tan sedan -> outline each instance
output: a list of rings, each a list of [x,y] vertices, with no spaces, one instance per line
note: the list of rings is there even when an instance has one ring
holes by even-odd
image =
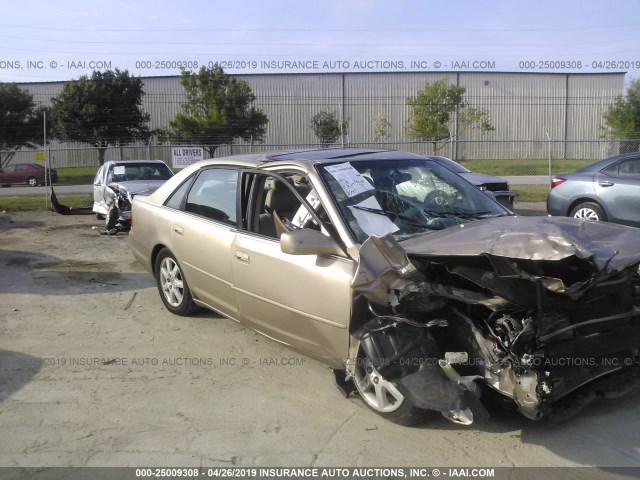
[[[208,160],[187,167],[152,194],[136,196],[133,202],[131,240],[134,256],[155,276],[162,301],[175,314],[188,315],[199,308],[208,308],[331,365],[343,395],[357,391],[369,407],[390,420],[407,425],[418,423],[428,409],[438,411],[454,422],[468,424],[487,413],[482,401],[496,397],[532,419],[560,415],[584,405],[584,393],[596,396],[622,389],[637,380],[640,324],[639,238],[636,229],[604,224],[589,224],[576,219],[518,218],[472,184],[428,158],[410,153],[357,149],[326,149],[253,154]],[[588,361],[570,369],[556,361],[567,356]],[[630,358],[623,369],[611,359]]]

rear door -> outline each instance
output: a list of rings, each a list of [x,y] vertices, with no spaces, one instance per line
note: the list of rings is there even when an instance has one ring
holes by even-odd
[[[232,285],[232,273],[231,268],[232,248],[237,229],[236,199],[238,172],[236,167],[216,167],[202,169],[195,178],[179,207],[181,211],[176,211],[170,220],[171,249],[180,263],[194,298],[204,303],[213,309],[233,319],[237,319],[236,297]],[[172,206],[170,198],[166,206]]]
[[[15,172],[15,183],[27,183],[28,178],[32,176],[36,177],[33,172],[30,171],[29,165],[23,164],[17,164]]]
[[[596,194],[606,206],[609,216],[609,221],[631,225],[640,226],[640,157],[634,157],[625,159],[597,174],[595,185]]]
[[[299,200],[312,193],[310,185],[286,180],[282,177],[263,173],[245,172],[242,183],[245,215],[240,229],[234,239],[231,254],[233,278],[241,322],[275,339],[307,353],[324,359],[343,358],[347,355],[349,338],[348,327],[351,313],[352,299],[350,284],[354,270],[353,261],[345,256],[325,255],[293,255],[282,253],[277,228],[273,226],[274,212],[289,220],[308,218],[304,213],[308,213],[309,205]],[[277,190],[284,194],[277,197],[272,193]],[[288,193],[277,189],[288,189]]]

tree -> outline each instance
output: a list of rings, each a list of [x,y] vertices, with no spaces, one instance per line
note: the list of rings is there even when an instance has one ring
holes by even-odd
[[[99,165],[103,165],[106,149],[111,145],[120,145],[147,138],[150,134],[148,124],[150,115],[142,110],[143,85],[142,78],[129,75],[127,70],[117,70],[101,72],[94,71],[90,77],[85,75],[64,85],[62,93],[52,99],[53,107],[53,121],[54,135],[61,140],[88,143],[97,148]]]
[[[336,142],[342,135],[347,135],[348,124],[347,120],[339,121],[338,115],[335,111],[331,112],[327,111],[321,111],[312,116],[311,122],[313,131],[320,141],[322,148],[328,148],[329,145]]]
[[[387,113],[379,113],[373,117],[373,129],[372,142],[382,142],[386,141],[390,139],[391,135],[392,126]]]
[[[263,141],[269,119],[262,111],[252,106],[256,98],[247,82],[229,77],[217,63],[212,68],[202,67],[197,73],[184,71],[181,74],[180,83],[186,91],[187,103],[182,106],[182,110],[171,122],[167,133],[171,140],[185,142],[195,142],[203,145],[211,157],[220,145],[231,144],[236,139],[247,141]]]
[[[627,90],[626,98],[621,96],[617,97],[613,105],[612,104],[604,115],[605,122],[612,135],[617,139],[626,140],[621,147],[621,153],[632,152],[638,151],[638,147],[640,144],[640,80],[632,80]]]
[[[418,91],[417,95],[407,99],[407,103],[411,108],[408,129],[408,136],[415,140],[432,142],[435,151],[439,150],[444,144],[438,147],[439,142],[453,138],[470,129],[478,128],[484,131],[496,130],[490,123],[488,112],[469,105],[463,98],[467,88],[457,85],[449,85],[447,79],[443,79],[430,84],[426,83],[424,89]],[[451,131],[454,121],[456,125],[455,134]]]
[[[37,107],[31,94],[27,91],[19,88],[16,84],[10,83],[0,84],[0,167],[5,166],[22,147],[35,147],[42,144],[43,134],[43,117],[46,107]]]

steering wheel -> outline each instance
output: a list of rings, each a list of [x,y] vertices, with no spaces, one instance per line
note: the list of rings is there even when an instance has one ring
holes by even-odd
[[[451,202],[451,195],[442,190],[433,190],[426,196],[423,203],[427,206],[434,207],[440,207],[449,205]]]

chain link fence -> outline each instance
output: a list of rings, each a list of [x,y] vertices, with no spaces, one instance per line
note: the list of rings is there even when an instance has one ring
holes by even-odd
[[[362,143],[348,142],[333,144],[331,148],[341,147],[374,148],[400,150],[429,155],[441,155],[457,161],[473,171],[495,175],[510,176],[545,175],[549,173],[549,165],[553,173],[571,171],[606,157],[630,151],[637,151],[640,141],[620,140],[546,140],[467,141],[455,140],[437,145],[427,142],[414,142]],[[108,147],[106,151],[105,160],[160,159],[172,166],[172,144],[147,144]],[[48,157],[51,165],[55,168],[78,167],[98,167],[98,149],[93,147],[79,146],[80,147],[48,147]],[[321,144],[244,144],[222,145],[215,150],[215,158],[231,155],[279,150],[322,148]],[[42,150],[23,149],[15,153],[9,163],[30,163],[43,158]],[[190,145],[207,148],[206,145]]]

